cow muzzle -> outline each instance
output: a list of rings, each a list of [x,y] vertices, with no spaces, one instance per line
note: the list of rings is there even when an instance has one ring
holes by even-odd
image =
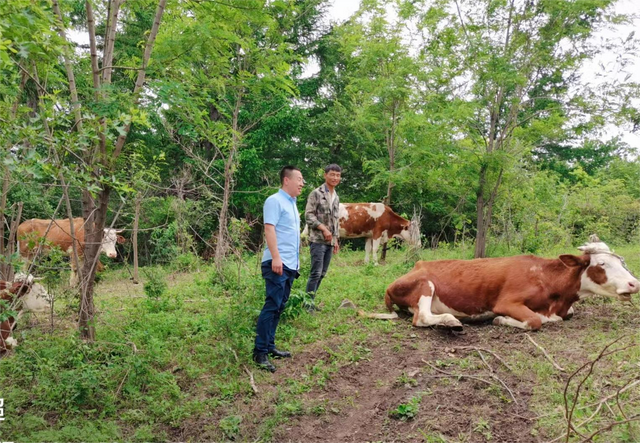
[[[631,301],[631,295],[640,292],[640,282],[636,281],[629,281],[626,288],[616,290],[618,297],[623,301]]]

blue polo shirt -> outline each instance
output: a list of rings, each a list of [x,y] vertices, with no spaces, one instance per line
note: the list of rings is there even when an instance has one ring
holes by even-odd
[[[263,210],[264,219],[264,223],[275,226],[278,250],[283,263],[288,268],[292,270],[299,270],[300,230],[300,219],[296,203],[296,198],[292,197],[281,189],[277,193],[269,196],[265,202]],[[272,254],[267,245],[263,255],[262,262],[272,260]]]

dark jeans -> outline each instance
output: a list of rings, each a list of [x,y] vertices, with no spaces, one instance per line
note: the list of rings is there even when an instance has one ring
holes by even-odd
[[[333,246],[319,243],[312,243],[310,244],[311,260],[311,269],[309,279],[306,288],[306,292],[310,294],[315,298],[315,295],[320,286],[321,282],[326,275],[332,256]]]
[[[290,294],[293,282],[298,275],[298,272],[283,266],[283,275],[276,275],[272,270],[272,261],[270,260],[262,263],[261,271],[266,285],[266,297],[264,305],[258,319],[257,326],[257,333],[254,348],[254,353],[260,354],[267,353],[275,348],[275,335],[281,314],[284,310]]]

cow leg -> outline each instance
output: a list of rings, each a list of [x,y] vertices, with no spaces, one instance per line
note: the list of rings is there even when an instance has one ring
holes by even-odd
[[[542,322],[542,324],[555,322],[562,321],[562,317],[558,316],[557,314],[553,314],[550,316],[546,316],[538,313],[538,315]]]
[[[436,326],[441,326],[458,330],[462,330],[462,323],[451,314],[440,314],[438,315],[432,314],[431,310],[432,296],[428,296],[422,295],[419,300],[417,308],[414,308],[414,312],[413,325],[417,327]]]
[[[493,325],[501,325],[514,327],[527,330],[539,330],[543,322],[539,315],[524,305],[520,304],[504,304],[500,305],[496,305],[493,310],[498,315],[493,321]]]
[[[377,265],[378,263],[377,251],[379,246],[381,242],[380,239],[371,239],[372,245],[371,249],[372,251],[372,256],[374,265]]]
[[[574,308],[572,307],[570,307],[567,312],[567,313],[563,318],[563,320],[568,320],[572,318],[574,314]]]
[[[369,263],[370,251],[371,253],[372,245],[372,238],[366,238],[365,245],[365,256],[364,263],[367,264]],[[374,257],[374,262],[375,260],[375,255]]]

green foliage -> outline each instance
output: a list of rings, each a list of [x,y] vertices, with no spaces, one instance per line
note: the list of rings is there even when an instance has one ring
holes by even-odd
[[[420,407],[421,397],[419,396],[417,397],[413,397],[406,403],[399,404],[396,408],[389,413],[390,417],[403,421],[413,420],[417,415],[419,411]]]
[[[161,298],[166,292],[168,287],[165,278],[165,271],[161,268],[157,269],[143,271],[148,280],[144,284],[144,292],[150,299],[157,300]]]
[[[292,320],[302,315],[309,307],[313,305],[313,300],[310,295],[303,290],[292,290],[288,301],[284,311],[280,317],[284,320]]]

